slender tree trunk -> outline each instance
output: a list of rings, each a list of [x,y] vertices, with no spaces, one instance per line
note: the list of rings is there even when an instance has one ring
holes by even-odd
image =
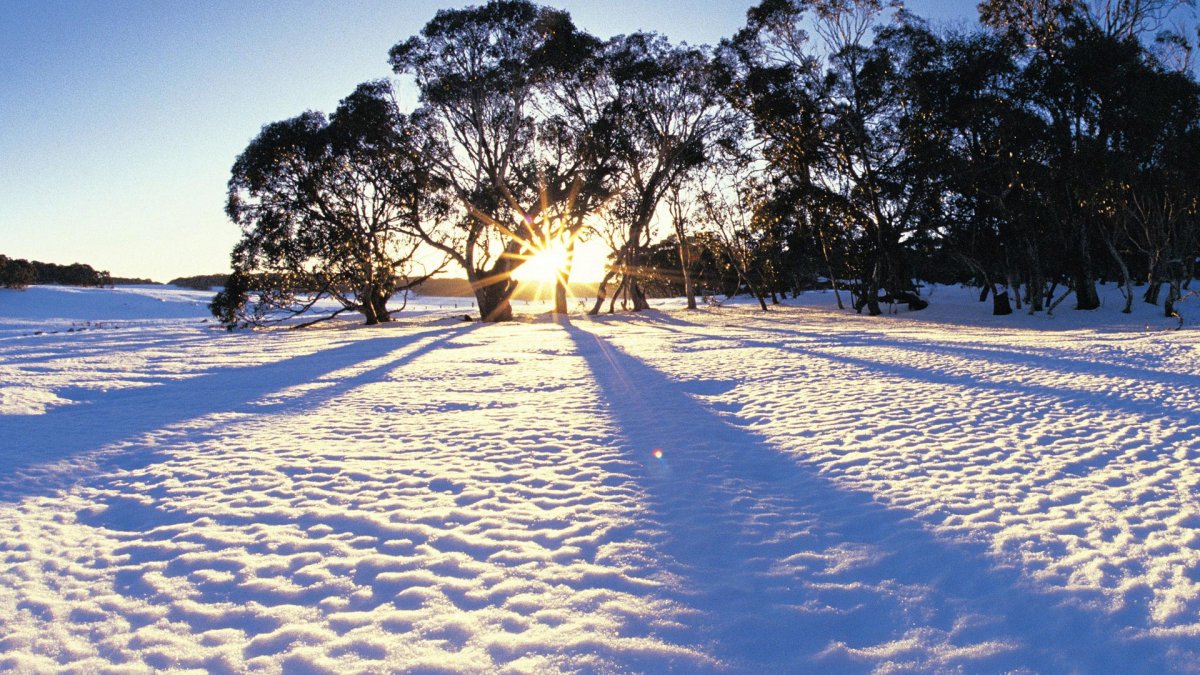
[[[1122,312],[1127,314],[1131,313],[1134,296],[1132,281],[1128,267],[1122,256],[1109,236],[1102,236],[1106,247],[1117,264],[1122,276],[1120,285],[1122,293],[1125,299],[1125,303]]]
[[[880,272],[878,261],[871,276],[871,280],[867,287],[866,305],[870,316],[878,316],[882,314],[879,304]]]
[[[835,294],[835,298],[839,310],[844,310],[845,308],[840,294],[839,283],[830,258],[828,241],[823,226],[818,226],[817,231],[820,241],[823,255],[832,288]]]
[[[759,292],[754,292],[755,296],[760,304],[760,308],[764,311],[768,311],[768,306],[765,299],[765,296]]]
[[[623,275],[626,279],[623,283],[625,291],[630,294],[633,304],[633,310],[638,312],[650,308],[638,282],[641,265],[642,240],[653,214],[653,205],[657,203],[656,198],[651,204],[649,196],[652,192],[647,192],[643,198],[630,228],[625,251],[625,264],[623,270]]]
[[[629,286],[630,293],[633,304],[633,311],[639,311],[648,310],[650,307],[644,290],[639,283],[637,276],[631,278]]]
[[[615,275],[615,271],[609,269],[604,277],[598,286],[597,291],[597,298],[592,308],[587,314],[594,316],[598,315],[602,308],[603,304],[607,297],[606,293],[607,289],[607,285]]]
[[[559,275],[556,275],[555,296],[555,304],[553,313],[558,314],[568,314],[567,302],[568,290],[568,285],[573,265],[575,241],[572,237],[567,245],[566,258],[564,268]]]
[[[1180,282],[1177,278],[1172,278],[1167,283],[1168,289],[1167,296],[1164,302],[1164,317],[1171,318],[1179,318],[1175,308],[1175,303],[1182,297]]]
[[[610,299],[608,313],[611,314],[615,311],[615,305],[618,299],[622,299],[622,306],[624,310],[627,306],[627,302],[626,298],[628,291],[629,278],[623,275],[618,285]]]
[[[691,276],[690,269],[692,264],[690,248],[687,241],[686,232],[686,218],[682,200],[680,187],[676,185],[671,189],[668,204],[677,241],[681,276],[684,283],[684,290],[687,301],[687,309],[692,310],[697,309],[694,286]]]
[[[679,241],[679,255],[681,267],[681,275],[683,279],[685,295],[687,299],[687,309],[692,310],[697,309],[694,285],[690,272],[691,262],[688,247],[682,235],[682,228],[677,226],[676,230]]]

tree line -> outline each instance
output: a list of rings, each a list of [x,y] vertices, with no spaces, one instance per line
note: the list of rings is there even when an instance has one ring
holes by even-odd
[[[612,253],[593,311],[646,307],[651,292],[682,292],[694,308],[697,291],[751,292],[765,309],[780,296],[826,284],[858,310],[879,315],[883,301],[924,308],[923,283],[974,283],[997,313],[1050,311],[1070,297],[1078,310],[1099,307],[1098,283],[1115,280],[1123,291],[1127,313],[1137,300],[1161,305],[1169,316],[1195,276],[1200,244],[1200,90],[1191,66],[1196,37],[1170,22],[1183,0],[984,0],[977,30],[937,30],[896,3],[882,0],[765,0],[747,12],[746,26],[713,48],[675,44],[651,32],[600,39],[575,27],[568,13],[522,0],[495,0],[485,5],[444,11],[388,53],[395,75],[420,90],[420,106],[401,111],[391,81],[364,82],[329,115],[312,112],[266,126],[233,164],[226,211],[244,234],[232,253],[233,273],[212,309],[227,325],[261,322],[274,313],[300,313],[324,296],[378,324],[391,318],[387,299],[453,264],[467,272],[483,321],[511,319],[515,269],[538,251],[558,243],[569,251],[554,309],[566,313],[570,258],[581,238],[602,238]]]
[[[112,279],[108,272],[95,270],[90,265],[79,263],[64,265],[10,258],[0,253],[0,287],[21,289],[36,284],[55,284],[92,287],[111,285]]]

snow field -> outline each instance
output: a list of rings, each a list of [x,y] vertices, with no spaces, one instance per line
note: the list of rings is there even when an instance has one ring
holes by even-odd
[[[484,325],[454,321],[452,311],[420,309],[378,330],[338,325],[300,332],[225,333],[175,305],[196,301],[186,294],[160,303],[181,313],[82,332],[12,332],[0,345],[0,669],[69,672],[177,670],[297,672],[430,671],[1192,671],[1200,669],[1200,400],[1195,330],[1168,332],[1148,316],[1088,323],[1061,310],[1057,318],[978,316],[978,306],[944,297],[934,312],[873,318],[838,312],[821,296],[763,314],[738,305],[689,313],[668,306],[642,315]]]

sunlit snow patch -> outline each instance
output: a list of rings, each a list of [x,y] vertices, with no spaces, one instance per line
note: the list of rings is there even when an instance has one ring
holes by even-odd
[[[35,388],[14,386],[0,386],[0,415],[43,415],[50,408],[72,403],[73,401],[60,397],[53,392]]]

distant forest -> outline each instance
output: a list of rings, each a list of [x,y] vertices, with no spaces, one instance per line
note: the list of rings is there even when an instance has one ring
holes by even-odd
[[[112,278],[107,271],[98,271],[86,264],[77,263],[66,265],[10,258],[0,254],[0,287],[11,288],[22,288],[36,284],[53,284],[100,287],[113,284]]]
[[[107,271],[98,271],[88,264],[76,263],[64,265],[10,258],[0,253],[0,287],[18,289],[39,284],[54,284],[87,287],[97,287],[123,285],[155,285],[160,283],[149,279],[113,276]],[[226,273],[175,278],[167,283],[170,285],[207,291],[224,286],[229,275]]]
[[[175,278],[168,282],[169,285],[206,291],[218,288],[224,287],[228,278],[228,273],[223,273]]]
[[[973,283],[997,314],[1050,311],[1070,298],[1080,311],[1099,307],[1098,283],[1118,282],[1127,312],[1135,301],[1157,304],[1170,316],[1196,276],[1200,239],[1200,91],[1195,75],[1196,27],[1176,22],[1187,0],[985,0],[979,3],[980,28],[943,30],[884,0],[765,0],[748,11],[745,26],[713,48],[677,44],[650,32],[600,39],[576,28],[567,12],[521,0],[494,0],[484,5],[437,12],[418,35],[402,39],[388,53],[393,70],[419,88],[420,107],[401,111],[391,81],[364,82],[329,115],[313,112],[266,125],[233,164],[226,211],[243,233],[233,252],[231,281],[213,303],[214,313],[229,325],[259,322],[270,310],[304,311],[314,289],[375,324],[389,319],[386,299],[438,272],[434,255],[465,270],[484,321],[512,318],[513,271],[538,251],[592,237],[608,242],[612,256],[592,312],[646,308],[650,293],[678,290],[693,304],[699,290],[750,291],[765,310],[782,295],[825,284],[857,310],[879,315],[885,300],[924,308],[927,282]],[[556,311],[567,311],[568,264],[556,294]]]

